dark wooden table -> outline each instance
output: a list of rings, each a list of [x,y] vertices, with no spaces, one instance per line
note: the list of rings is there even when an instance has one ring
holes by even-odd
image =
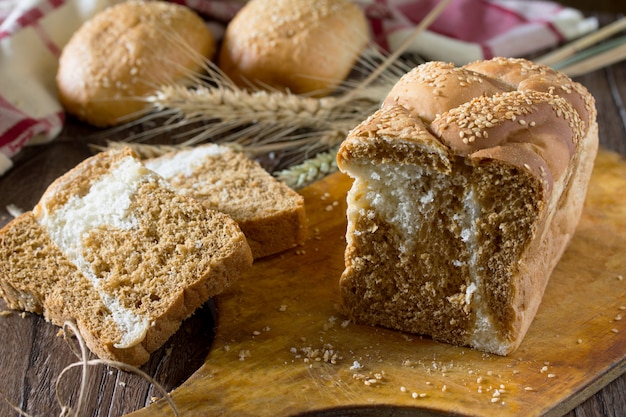
[[[77,361],[68,342],[58,335],[58,329],[37,316],[6,311],[5,301],[0,301],[0,385],[0,395],[31,415],[40,417],[58,415],[61,410],[56,400],[55,381],[65,366]],[[91,154],[88,144],[100,140],[90,136],[95,130],[70,119],[59,138],[49,145],[27,148],[18,155],[13,169],[0,178],[0,227],[12,219],[6,207],[10,204],[25,209],[31,209],[51,181]],[[215,316],[212,307],[209,303],[183,324],[178,333],[141,368],[169,390],[173,389],[189,377],[203,362],[210,347]],[[82,416],[120,416],[145,406],[160,394],[148,383],[136,375],[106,367],[91,367],[86,383],[86,401]],[[601,145],[626,156],[626,61],[578,78],[597,98]],[[591,386],[583,397],[589,396],[587,400],[565,415],[569,417],[626,417],[626,373],[604,387]],[[60,387],[62,398],[72,404],[76,404],[80,382],[80,370],[76,367],[65,376]],[[0,400],[0,416],[19,416],[6,401]]]

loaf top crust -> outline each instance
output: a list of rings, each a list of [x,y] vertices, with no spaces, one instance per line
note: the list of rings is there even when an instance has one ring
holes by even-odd
[[[530,172],[544,182],[548,190],[566,171],[568,165],[575,155],[578,142],[586,136],[596,116],[594,99],[585,87],[551,68],[518,58],[495,58],[458,67],[442,62],[430,62],[416,67],[402,77],[385,98],[380,110],[350,133],[351,138],[359,140],[379,134],[388,135],[393,131],[404,141],[414,138],[442,152],[464,158],[476,165],[489,160],[498,160]],[[345,165],[347,153],[340,151],[338,158],[339,166]]]

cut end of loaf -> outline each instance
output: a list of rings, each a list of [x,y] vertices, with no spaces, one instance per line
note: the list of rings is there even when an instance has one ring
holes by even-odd
[[[534,226],[541,210],[541,184],[531,176],[506,165],[500,166],[470,167],[460,158],[453,158],[449,172],[433,169],[426,164],[394,165],[377,162],[354,161],[346,168],[355,180],[348,197],[348,244],[346,269],[341,278],[341,294],[348,314],[354,320],[410,332],[431,335],[435,339],[458,345],[470,345],[489,352],[504,354],[511,349],[517,331],[516,314],[509,302],[516,290],[511,277],[520,272],[518,263],[527,243],[537,231]],[[499,184],[495,187],[482,187],[478,184]],[[433,155],[423,155],[424,162],[431,159]],[[519,187],[522,176],[526,187]],[[421,158],[417,150],[414,157]]]

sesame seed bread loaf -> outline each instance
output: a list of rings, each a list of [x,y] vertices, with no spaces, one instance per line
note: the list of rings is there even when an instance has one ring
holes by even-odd
[[[519,346],[537,311],[551,273],[575,231],[581,212],[598,144],[595,101],[583,86],[547,67],[521,59],[496,58],[459,67],[435,61],[414,68],[393,87],[380,109],[354,129],[343,143],[338,154],[338,167],[355,179],[348,196],[346,266],[339,283],[344,310],[354,321],[432,336],[436,340],[502,355],[510,354]]]
[[[282,90],[297,94],[312,93],[320,96],[332,92],[349,74],[363,49],[368,45],[370,36],[368,23],[361,8],[349,0],[250,0],[228,24],[220,50],[218,63],[223,72],[239,86]]]
[[[140,365],[178,329],[182,321],[211,297],[221,292],[252,265],[252,256],[244,236],[235,222],[225,214],[210,210],[194,200],[174,192],[163,179],[145,167],[130,150],[125,149],[100,153],[84,161],[51,184],[33,210],[16,218],[0,231],[0,293],[9,307],[41,314],[55,325],[62,325],[67,321],[75,321],[89,348],[99,357]]]
[[[202,202],[207,207],[226,213],[237,222],[246,237],[255,258],[271,255],[304,243],[307,232],[307,221],[303,197],[293,190],[273,177],[256,162],[229,147],[215,144],[209,144],[175,152],[145,161],[146,166],[163,176],[175,189]]]
[[[144,114],[150,107],[144,98],[163,85],[187,81],[190,77],[202,71],[204,60],[211,59],[216,50],[216,40],[202,19],[188,7],[164,1],[146,1],[130,0],[108,7],[83,24],[73,35],[65,46],[59,59],[56,81],[60,101],[67,111],[84,121],[96,126],[109,126],[130,121]]]

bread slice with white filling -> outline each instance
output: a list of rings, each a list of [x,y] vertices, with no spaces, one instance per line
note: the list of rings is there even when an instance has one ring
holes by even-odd
[[[584,87],[552,69],[521,59],[496,58],[459,68],[440,62],[425,63],[406,74],[393,88],[379,110],[350,133],[338,152],[338,166],[355,179],[348,196],[346,266],[339,284],[345,313],[357,322],[428,335],[434,339],[502,355],[510,354],[519,346],[538,309],[549,277],[574,233],[580,217],[598,145],[598,132],[593,98]]]
[[[163,176],[175,189],[184,194],[195,198],[208,207],[228,214],[238,223],[250,245],[254,258],[258,258],[278,253],[304,243],[307,235],[307,221],[303,197],[283,183],[274,178],[258,163],[227,146],[214,144],[208,144],[190,149],[172,152],[157,158],[145,160],[146,166]]]
[[[177,193],[159,176],[145,167],[131,150],[125,149],[104,152],[87,159],[51,184],[35,207],[12,221],[0,231],[0,293],[9,307],[41,314],[55,325],[62,325],[68,320],[76,323],[89,348],[100,357],[139,366],[148,360],[150,353],[161,347],[187,317],[211,297],[221,292],[252,265],[251,251],[238,225],[228,215],[208,209],[195,200]]]

